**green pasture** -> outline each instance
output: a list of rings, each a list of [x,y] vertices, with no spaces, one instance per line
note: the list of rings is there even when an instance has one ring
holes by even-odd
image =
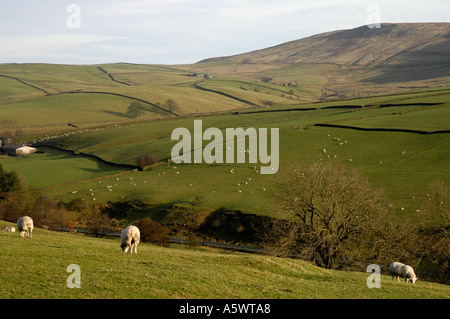
[[[71,123],[85,126],[88,123],[115,122],[127,121],[131,119],[125,114],[129,105],[136,100],[134,99],[107,94],[85,93],[68,93],[64,94],[41,97],[24,101],[2,103],[0,109],[0,118],[5,118],[15,121],[20,127],[37,126],[39,125],[48,126]],[[160,111],[156,110],[153,106],[143,103],[146,108],[145,117],[156,118],[163,116]]]
[[[0,77],[0,102],[26,99],[38,97],[45,95],[43,92],[29,86],[24,85],[15,79]]]
[[[162,85],[154,86],[125,87],[110,89],[104,89],[105,92],[118,93],[127,96],[144,100],[154,104],[159,103],[163,106],[167,99],[171,99],[178,103],[178,107],[174,112],[181,115],[193,113],[216,112],[233,109],[248,107],[245,103],[217,94],[200,90],[189,84],[177,86],[166,86]]]
[[[16,169],[32,187],[50,187],[45,193],[69,202],[75,196],[98,202],[111,200],[140,199],[156,207],[167,204],[193,200],[197,196],[204,196],[206,205],[213,209],[224,207],[250,213],[277,216],[277,205],[272,194],[277,190],[276,175],[262,175],[256,172],[252,163],[207,165],[203,164],[175,165],[166,164],[177,141],[170,140],[173,129],[184,127],[193,132],[194,119],[202,120],[203,128],[216,127],[225,132],[225,128],[280,128],[280,171],[291,169],[294,162],[306,163],[314,159],[341,161],[362,172],[373,186],[384,189],[392,208],[392,213],[401,216],[408,214],[418,217],[418,198],[423,195],[428,184],[436,180],[449,181],[449,134],[422,134],[382,131],[376,132],[313,126],[319,122],[367,128],[406,129],[427,131],[448,130],[448,106],[450,95],[448,88],[441,88],[394,94],[327,102],[245,109],[235,112],[197,117],[172,117],[168,119],[158,112],[146,112],[146,117],[136,121],[124,120],[123,112],[133,99],[105,94],[83,93],[69,93],[35,98],[27,100],[1,103],[0,117],[16,120],[21,126],[43,123],[40,133],[71,123],[87,128],[102,123],[109,125],[101,128],[91,129],[75,134],[65,134],[45,142],[61,148],[94,155],[108,162],[136,165],[139,157],[144,154],[155,154],[163,163],[143,172],[133,172],[120,177],[110,177],[117,169],[105,168],[105,173],[97,173],[103,169],[86,170],[78,157],[65,161],[53,157],[53,151],[46,155],[56,161],[51,170],[56,176],[43,178],[38,174],[48,169],[40,169],[41,162],[28,159],[17,159],[3,165],[8,169]],[[56,78],[70,75],[84,83],[83,77],[89,77],[91,91],[98,89],[94,83],[98,79],[102,91],[163,103],[170,97],[178,102],[180,107],[179,113],[219,111],[242,108],[244,103],[222,95],[197,89],[192,84],[202,80],[184,76],[183,66],[170,68],[164,66],[121,64],[99,66],[120,80],[136,86],[128,86],[114,82],[95,66],[32,65],[2,65],[1,73],[13,75],[22,72],[25,77],[40,73],[42,77]],[[261,96],[274,97],[285,93],[285,99],[289,101],[288,87],[248,80],[240,80],[215,77],[198,83],[203,87],[256,102]],[[291,72],[311,72],[313,66],[283,71],[287,76]],[[161,83],[152,82],[152,78],[161,79]],[[210,65],[221,65],[218,60]],[[294,95],[300,91],[294,87]],[[109,85],[102,86],[106,79]],[[210,141],[202,141],[204,146]],[[30,165],[22,165],[28,160]]]
[[[43,148],[38,148],[39,153],[34,154],[26,157],[0,157],[0,162],[5,170],[9,171],[14,169],[24,181],[26,186],[31,189],[36,189],[75,182],[83,180],[95,179],[106,175],[117,174],[127,170],[106,164],[94,159],[80,155],[74,156],[67,152],[59,151],[55,149]]]
[[[412,112],[406,112],[402,109],[397,109],[399,113],[395,113],[390,116],[365,118],[361,119],[349,120],[344,123],[347,125],[365,128],[394,128],[414,130],[418,128],[425,131],[433,131],[446,130],[450,129],[449,119],[450,109],[450,105],[445,106],[441,106],[430,108],[426,108],[418,109]],[[396,112],[396,110],[392,110],[392,112]]]
[[[32,239],[26,238],[19,238],[18,233],[0,232],[0,245],[2,249],[0,256],[0,294],[2,299],[111,299],[126,298],[137,299],[141,298],[164,299],[180,298],[255,299],[298,299],[302,298],[325,299],[444,299],[449,297],[450,290],[447,285],[421,281],[417,281],[415,285],[392,281],[390,276],[383,274],[381,278],[381,288],[368,288],[366,283],[368,275],[364,265],[360,272],[340,271],[323,269],[301,260],[280,258],[256,254],[248,254],[201,247],[191,248],[176,245],[166,248],[140,242],[137,255],[123,254],[119,246],[121,241],[117,238],[111,239],[90,237],[74,234],[52,232],[35,228]],[[73,272],[67,267],[73,264],[78,265],[80,270],[80,288],[67,288],[67,280]],[[15,225],[7,222],[0,221],[1,228]]]
[[[313,160],[320,159],[327,161],[343,162],[359,171],[368,178],[373,187],[382,188],[385,192],[393,214],[421,217],[415,211],[421,207],[418,200],[425,195],[428,184],[437,180],[448,181],[450,169],[448,159],[450,155],[450,141],[445,134],[427,135],[397,132],[369,132],[327,127],[311,127],[304,129],[280,132],[280,172],[295,168],[294,163],[306,164]],[[246,213],[274,216],[278,216],[277,203],[273,196],[277,191],[277,175],[262,175],[253,169],[256,164],[171,164],[163,163],[143,172],[133,172],[120,177],[105,178],[101,181],[88,181],[69,186],[54,188],[45,192],[50,195],[68,202],[75,197],[81,197],[91,201],[115,201],[139,199],[155,206],[194,200],[198,196],[203,196],[207,206],[215,209],[222,207],[241,210]],[[76,195],[71,193],[77,191]]]
[[[108,64],[100,66],[106,71],[112,75],[117,80],[136,86],[153,86],[176,85],[182,85],[192,83],[198,81],[198,78],[186,76],[189,72],[170,67],[159,66],[155,65],[144,65],[122,64]]]
[[[259,83],[256,83],[242,80],[222,79],[216,79],[214,78],[198,84],[200,87],[218,92],[224,93],[249,102],[263,107],[264,102],[270,102],[274,105],[287,105],[298,104],[297,96],[288,93],[290,89],[289,87],[284,87]]]
[[[119,86],[119,84],[111,81],[107,75],[102,72],[94,65],[70,65],[48,64],[0,64],[0,74],[16,77],[27,83],[34,85],[52,94],[70,91],[86,89],[91,89],[94,87],[111,87]]]
[[[140,65],[119,63],[117,64],[93,65],[16,64],[0,64],[0,75],[19,78],[23,83],[11,78],[0,77],[0,117],[14,121],[23,134],[28,137],[66,131],[65,124],[74,122],[81,128],[91,127],[104,123],[120,123],[128,119],[124,114],[128,105],[136,99],[156,103],[164,104],[167,99],[175,100],[178,104],[177,114],[184,114],[218,112],[238,109],[244,111],[252,106],[238,99],[241,99],[259,105],[269,102],[278,107],[270,109],[294,108],[321,107],[346,103],[357,103],[364,105],[387,102],[408,104],[425,101],[436,103],[448,101],[448,90],[429,89],[428,93],[422,89],[415,93],[389,95],[358,99],[319,103],[299,104],[316,100],[308,97],[310,89],[318,89],[312,84],[299,82],[293,86],[287,86],[286,81],[280,84],[264,83],[255,79],[215,77],[207,80],[201,78],[188,76],[192,71],[186,66]],[[302,76],[314,82],[314,71],[325,71],[329,66],[304,66],[276,70],[272,70],[273,74]],[[164,117],[164,112],[146,104],[147,111],[140,120],[146,120]],[[101,68],[113,76],[116,80],[131,84],[131,86],[113,81]],[[251,108],[251,111],[269,109],[264,108]],[[36,88],[44,90],[51,95],[47,95]],[[201,90],[194,85],[201,87],[211,91]],[[211,65],[221,65],[217,60]]]
[[[186,127],[193,133],[193,125],[195,118],[203,121],[203,130],[209,127],[216,127],[222,130],[226,128],[252,127],[257,129],[263,127],[269,128],[276,127],[283,131],[321,123],[329,123],[354,126],[358,123],[380,123],[380,126],[373,125],[368,127],[396,128],[403,128],[421,130],[444,130],[449,128],[445,120],[448,112],[448,105],[432,107],[425,105],[413,104],[424,100],[423,94],[412,95],[400,96],[395,95],[390,97],[393,106],[385,107],[375,107],[381,104],[388,104],[389,100],[385,97],[334,102],[317,103],[293,106],[288,109],[286,107],[244,110],[237,114],[225,114],[217,116],[207,116],[192,118],[175,118],[168,120],[163,120],[137,123],[132,125],[121,125],[113,128],[68,136],[53,140],[52,143],[63,148],[97,155],[106,160],[114,162],[135,165],[138,158],[144,153],[153,153],[161,160],[170,158],[170,151],[175,143],[170,138],[173,130],[178,127]],[[432,103],[444,103],[449,95],[438,95],[438,100]],[[357,108],[358,105],[368,105],[368,107]],[[398,99],[409,101],[403,104]],[[317,108],[313,110],[302,110],[308,108]],[[351,107],[338,107],[347,105]],[[336,105],[336,108],[328,108]],[[421,117],[425,120],[420,122]],[[352,125],[354,120],[356,124]]]

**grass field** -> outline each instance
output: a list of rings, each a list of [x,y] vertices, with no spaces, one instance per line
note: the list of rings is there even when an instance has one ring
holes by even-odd
[[[248,254],[205,248],[191,248],[175,245],[169,248],[165,248],[142,243],[138,247],[138,254],[129,255],[121,253],[119,239],[104,239],[35,229],[32,239],[26,238],[19,238],[18,233],[0,232],[0,244],[2,251],[0,258],[1,298],[34,299],[68,299],[151,298],[160,299],[187,298],[250,299],[303,298],[326,299],[367,299],[371,298],[382,299],[449,298],[450,288],[446,285],[419,281],[414,285],[391,281],[390,276],[382,275],[380,289],[369,289],[365,283],[369,274],[363,269],[359,272],[336,271],[319,268],[305,261],[279,258],[256,254]],[[72,264],[80,266],[81,288],[67,289],[67,279],[73,272],[67,272],[67,267]],[[0,221],[2,228],[13,224]]]
[[[338,128],[312,127],[307,129],[282,132],[280,136],[280,173],[290,169],[293,160],[305,163],[317,158],[327,160],[343,162],[363,173],[374,187],[382,188],[393,205],[394,212],[406,216],[419,218],[416,212],[418,203],[411,198],[422,198],[425,194],[427,185],[434,180],[449,180],[449,140],[445,134],[427,135],[397,132],[363,132]],[[131,172],[119,178],[106,178],[100,183],[96,181],[88,181],[65,187],[57,187],[45,192],[67,202],[77,196],[92,200],[90,189],[93,189],[97,201],[132,199],[140,199],[155,205],[191,201],[197,196],[203,196],[207,204],[213,208],[226,207],[230,209],[239,209],[243,212],[277,216],[276,203],[272,195],[276,190],[277,175],[262,175],[256,172],[251,164],[238,164],[204,165],[196,164],[184,165],[162,164],[144,172]],[[338,137],[347,143],[341,145],[333,137]],[[106,185],[114,185],[111,192]],[[77,195],[71,194],[76,189]],[[233,167],[234,174],[229,173]],[[322,152],[325,147],[327,153]],[[385,144],[387,138],[390,142]],[[401,153],[406,150],[406,154]]]
[[[413,103],[388,107],[366,108],[362,109],[353,107],[345,108],[330,108],[333,104],[326,103],[322,104],[311,104],[294,107],[287,110],[283,108],[275,108],[267,112],[260,109],[243,111],[238,115],[207,116],[196,118],[203,120],[203,127],[217,127],[222,130],[228,127],[277,127],[282,130],[300,126],[311,125],[319,123],[336,123],[346,125],[355,121],[366,122],[374,121],[392,123],[392,126],[384,125],[380,126],[387,128],[406,128],[420,130],[443,130],[449,128],[444,116],[448,111],[448,106],[441,106],[433,108],[417,105]],[[89,153],[93,152],[107,160],[130,164],[134,164],[142,152],[154,153],[161,159],[166,159],[170,157],[170,135],[175,127],[184,127],[193,130],[193,119],[187,118],[175,119],[177,120],[137,123],[132,126],[127,125],[112,129],[92,132],[88,134],[79,134],[51,142],[62,147]],[[362,99],[364,100],[348,101],[349,105],[359,105],[356,103],[373,103],[373,100]],[[305,112],[301,110],[310,107],[319,109]],[[417,122],[423,115],[427,116],[421,123]],[[446,100],[449,96],[445,96],[438,101]],[[340,106],[343,102],[335,103],[333,105]],[[396,113],[405,113],[400,115],[390,115]],[[120,154],[120,158],[116,158],[115,154]]]
[[[116,166],[106,164],[94,159],[83,156],[74,156],[67,152],[60,151],[53,149],[43,148],[39,148],[40,153],[27,157],[18,158],[16,157],[6,157],[0,158],[0,162],[5,170],[9,171],[14,169],[23,180],[28,188],[32,189],[36,189],[58,185],[71,183],[88,179],[93,179],[108,175],[117,174],[125,171],[125,169],[121,169]]]
[[[420,218],[418,200],[425,195],[428,184],[437,180],[450,181],[449,153],[450,147],[448,134],[420,134],[408,132],[384,131],[362,131],[343,128],[313,126],[318,123],[328,123],[366,128],[407,129],[429,131],[449,129],[447,121],[449,95],[448,90],[375,97],[345,101],[317,103],[290,108],[269,108],[269,112],[259,109],[243,111],[238,115],[230,114],[155,121],[118,126],[53,139],[51,143],[63,148],[95,155],[111,162],[135,165],[142,154],[151,153],[166,162],[170,157],[171,148],[177,143],[169,137],[176,127],[186,127],[193,133],[193,119],[202,119],[203,128],[217,127],[223,130],[228,127],[280,127],[280,171],[289,170],[293,162],[305,163],[318,158],[345,163],[355,169],[360,170],[374,187],[383,189],[391,205],[392,215],[400,218]],[[172,165],[164,163],[144,172],[129,172],[125,178],[107,178],[103,181],[81,181],[76,184],[46,190],[47,194],[66,201],[73,199],[75,189],[77,195],[92,201],[90,189],[94,190],[96,201],[116,201],[131,199],[140,199],[156,207],[192,200],[197,196],[204,196],[207,205],[214,209],[222,207],[241,210],[246,213],[277,216],[276,203],[272,195],[276,190],[276,176],[258,174],[253,168],[255,164],[185,165]],[[111,192],[106,185],[114,185]],[[313,110],[301,110],[310,106]],[[232,167],[236,173],[229,174]]]
[[[254,168],[260,164],[168,164],[175,141],[170,140],[174,128],[184,127],[193,132],[194,120],[202,120],[203,128],[216,127],[225,132],[225,128],[279,128],[280,172],[288,172],[294,163],[306,164],[316,159],[343,163],[365,175],[372,186],[385,190],[391,219],[396,223],[413,222],[422,217],[417,210],[430,182],[450,180],[450,133],[418,134],[406,130],[428,132],[450,130],[448,119],[450,100],[450,88],[419,88],[414,91],[316,103],[322,86],[341,81],[314,72],[313,66],[268,70],[252,76],[205,78],[189,76],[196,68],[122,64],[90,66],[28,65],[0,65],[0,85],[0,119],[7,119],[21,129],[20,141],[46,139],[38,150],[46,152],[23,158],[0,157],[0,162],[6,170],[16,170],[26,183],[28,190],[35,190],[67,203],[76,198],[82,198],[88,203],[100,203],[139,200],[148,205],[148,210],[129,215],[126,224],[148,217],[160,221],[168,205],[191,202],[201,195],[203,208],[212,211],[224,208],[250,214],[280,217],[275,195],[278,191],[278,175],[262,175]],[[192,249],[174,244],[170,249],[141,243],[138,256],[122,255],[118,239],[104,239],[35,229],[34,239],[19,238],[17,233],[0,232],[0,274],[2,298],[342,298],[449,298],[449,286],[420,281],[414,286],[391,281],[389,276],[382,276],[382,289],[369,289],[366,285],[367,273],[324,270],[304,261],[233,252],[201,247]],[[146,104],[148,111],[136,121],[125,117],[126,107],[134,100],[163,103],[170,97],[179,103],[178,116],[169,115]],[[104,163],[136,165],[139,157],[146,153],[155,154],[162,162],[144,171],[135,171]],[[66,288],[67,268],[69,264],[79,264],[82,274],[82,289]],[[48,145],[92,155],[104,161],[43,146]],[[210,62],[212,68],[230,68],[230,63]],[[349,126],[366,130],[321,126],[316,124]],[[351,70],[344,70],[343,77],[352,78]],[[274,78],[268,83],[258,81],[262,77]],[[125,285],[134,287],[131,292],[121,289]],[[1,228],[11,224],[0,221]],[[214,112],[195,116],[185,115],[200,113]]]
[[[1,64],[0,69],[0,118],[13,121],[16,129],[20,129],[23,137],[33,138],[34,136],[67,131],[67,122],[82,128],[108,123],[118,123],[131,119],[124,114],[131,102],[141,101],[147,110],[141,119],[155,119],[171,115],[160,109],[155,109],[152,104],[164,104],[169,98],[177,102],[176,114],[204,113],[246,108],[251,106],[236,97],[248,91],[237,89],[236,96],[227,96],[220,92],[202,90],[194,85],[204,81],[204,77],[192,77],[190,72],[172,67],[145,65],[119,64],[86,66],[80,65],[22,64]],[[220,86],[222,91],[234,90],[237,82],[228,80]],[[265,99],[277,98],[282,92],[271,89],[273,94],[262,94]],[[292,101],[284,99],[289,105]]]
[[[119,123],[130,119],[123,115],[131,102],[138,100],[154,104],[164,104],[167,99],[175,100],[179,105],[175,113],[181,115],[196,113],[216,112],[265,106],[269,103],[281,107],[301,107],[298,103],[309,103],[320,100],[321,90],[329,82],[340,82],[327,77],[326,72],[332,66],[305,65],[264,71],[251,75],[240,74],[236,76],[228,75],[220,75],[207,79],[191,76],[201,65],[182,66],[138,65],[124,63],[95,65],[13,64],[0,64],[0,118],[5,118],[15,122],[16,128],[20,128],[23,136],[31,139],[35,136],[67,131],[66,123],[73,123],[82,128],[91,127],[101,124]],[[150,104],[146,104],[147,110],[142,119],[155,119],[169,116],[163,111],[154,109]],[[267,83],[260,81],[266,77],[273,77],[274,81]],[[361,103],[378,100],[377,98],[359,99]],[[209,63],[216,67],[221,66],[220,62]],[[349,93],[343,96],[350,97],[356,94]],[[399,99],[405,99],[406,95],[400,95]],[[418,93],[425,90],[418,88]],[[326,89],[327,93],[334,93]],[[433,99],[439,99],[436,95]]]

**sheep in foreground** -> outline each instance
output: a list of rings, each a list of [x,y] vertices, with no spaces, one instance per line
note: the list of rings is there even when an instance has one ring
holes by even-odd
[[[28,237],[32,238],[32,232],[34,227],[33,224],[33,220],[28,216],[22,216],[24,217],[20,217],[17,222],[17,226],[20,238],[21,237],[25,237],[25,235]]]
[[[140,238],[140,233],[139,229],[135,226],[129,226],[124,229],[123,230],[121,234],[121,247],[123,252],[125,253],[130,252],[128,253],[133,253],[133,248],[134,246],[134,251],[137,255],[137,245],[139,244]]]
[[[418,278],[416,276],[412,267],[408,265],[403,264],[399,262],[392,262],[389,268],[392,275],[392,279],[393,281],[396,276],[398,281],[399,281],[399,277],[401,276],[405,278],[405,281],[407,284],[410,279],[413,285]]]

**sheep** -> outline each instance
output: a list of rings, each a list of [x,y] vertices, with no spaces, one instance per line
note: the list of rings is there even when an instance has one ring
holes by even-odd
[[[121,237],[121,243],[120,247],[121,247],[123,252],[125,253],[130,252],[128,253],[133,253],[133,248],[134,246],[134,251],[137,255],[137,245],[139,244],[140,238],[140,233],[139,229],[135,226],[129,226],[122,230]]]
[[[17,227],[19,232],[19,236],[24,238],[26,233],[26,236],[32,238],[32,232],[34,227],[33,224],[33,220],[28,216],[22,216],[24,217],[20,217],[17,222]]]
[[[389,268],[391,272],[393,281],[396,276],[398,281],[399,281],[399,277],[401,276],[405,278],[405,282],[408,283],[410,279],[413,285],[418,278],[416,276],[412,267],[408,265],[403,264],[399,262],[392,262]]]
[[[9,231],[11,232],[15,232],[16,228],[15,230],[15,227],[10,227]]]

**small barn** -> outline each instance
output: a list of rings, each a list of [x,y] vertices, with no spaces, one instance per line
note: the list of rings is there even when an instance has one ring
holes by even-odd
[[[23,145],[5,145],[0,148],[0,153],[6,154],[10,156],[24,156],[36,153],[36,148],[31,147]]]

